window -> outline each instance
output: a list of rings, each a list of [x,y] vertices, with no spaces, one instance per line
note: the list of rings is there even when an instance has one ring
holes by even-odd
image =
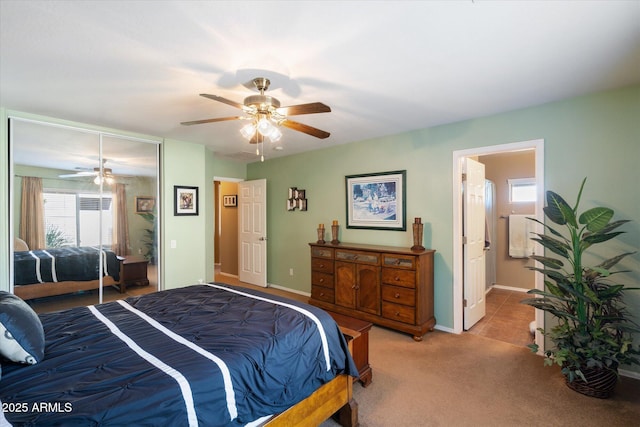
[[[520,179],[508,179],[509,191],[509,201],[512,203],[531,202],[535,202],[537,193],[535,178],[524,178]]]
[[[97,246],[100,241],[100,229],[94,225],[99,224],[102,217],[102,240],[104,245],[110,245],[112,241],[112,201],[110,193],[104,194],[101,201],[99,194],[63,192],[44,191],[44,208],[46,239],[46,247],[79,246]]]

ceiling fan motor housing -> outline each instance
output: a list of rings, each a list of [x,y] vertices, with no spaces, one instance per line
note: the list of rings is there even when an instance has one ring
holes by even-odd
[[[279,108],[281,104],[279,100],[273,97],[266,95],[255,95],[244,98],[244,106],[254,106],[259,113],[268,113],[272,109]]]

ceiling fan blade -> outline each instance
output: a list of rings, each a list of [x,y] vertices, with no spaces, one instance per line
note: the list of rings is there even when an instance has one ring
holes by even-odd
[[[81,177],[92,176],[96,176],[97,174],[97,172],[75,172],[77,173],[70,174],[66,174],[58,175],[58,177],[62,178]]]
[[[220,102],[224,103],[231,106],[241,109],[243,109],[246,107],[242,104],[225,98],[215,95],[205,94],[200,94],[200,96]]]
[[[331,112],[331,108],[328,106],[320,102],[313,102],[315,103],[302,104],[285,107],[278,108],[277,111],[284,115],[296,115],[311,114],[318,113]]]
[[[321,139],[324,139],[330,136],[330,133],[307,125],[297,122],[289,120],[284,120],[281,125],[294,130],[302,132]]]
[[[227,117],[217,118],[198,120],[193,121],[181,122],[182,125],[191,125],[207,123],[218,122],[222,121],[239,120],[245,118],[241,116],[234,116],[232,117]]]

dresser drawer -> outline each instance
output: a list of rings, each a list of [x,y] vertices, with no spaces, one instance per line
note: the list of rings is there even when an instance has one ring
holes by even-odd
[[[399,268],[411,269],[415,269],[416,264],[416,257],[408,255],[388,254],[383,254],[383,266]]]
[[[322,258],[312,258],[311,265],[312,271],[315,271],[329,273],[333,273],[334,267],[334,261]]]
[[[320,286],[329,288],[333,288],[334,284],[334,278],[333,274],[324,273],[320,272],[312,271],[312,285]]]
[[[415,271],[411,270],[405,270],[394,268],[387,268],[383,267],[382,272],[382,283],[391,285],[411,288],[415,288],[416,280],[416,275]]]
[[[385,301],[411,306],[415,306],[415,290],[413,289],[397,287],[393,286],[383,285],[382,290],[382,297],[383,301]]]
[[[382,316],[388,319],[399,321],[404,323],[415,324],[415,308],[384,301],[382,303]]]
[[[335,299],[334,296],[334,290],[322,286],[312,285],[311,294],[312,299],[315,299],[321,301],[327,302],[333,304]]]
[[[333,259],[334,253],[334,252],[333,248],[329,248],[319,247],[313,246],[311,249],[311,256],[314,257],[319,257],[324,258]]]
[[[349,261],[353,262],[380,265],[380,254],[371,252],[366,252],[346,250],[336,250],[335,255],[335,259],[345,261]]]

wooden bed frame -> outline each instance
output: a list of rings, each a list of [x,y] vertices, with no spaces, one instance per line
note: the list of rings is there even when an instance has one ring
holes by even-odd
[[[262,427],[295,426],[317,426],[332,416],[342,427],[358,427],[358,406],[353,396],[353,378],[345,374],[341,374],[322,386],[307,398],[264,423]],[[353,352],[352,344],[354,339],[360,336],[360,332],[344,327],[339,327],[347,340],[349,351]]]
[[[22,285],[18,285],[14,286],[14,294],[25,300],[50,296],[61,295],[86,290],[98,289],[100,285],[99,279],[98,280],[84,281],[47,282],[34,284]],[[112,276],[105,276],[103,279],[103,286],[117,286],[122,294],[124,288],[120,281],[116,281]]]

